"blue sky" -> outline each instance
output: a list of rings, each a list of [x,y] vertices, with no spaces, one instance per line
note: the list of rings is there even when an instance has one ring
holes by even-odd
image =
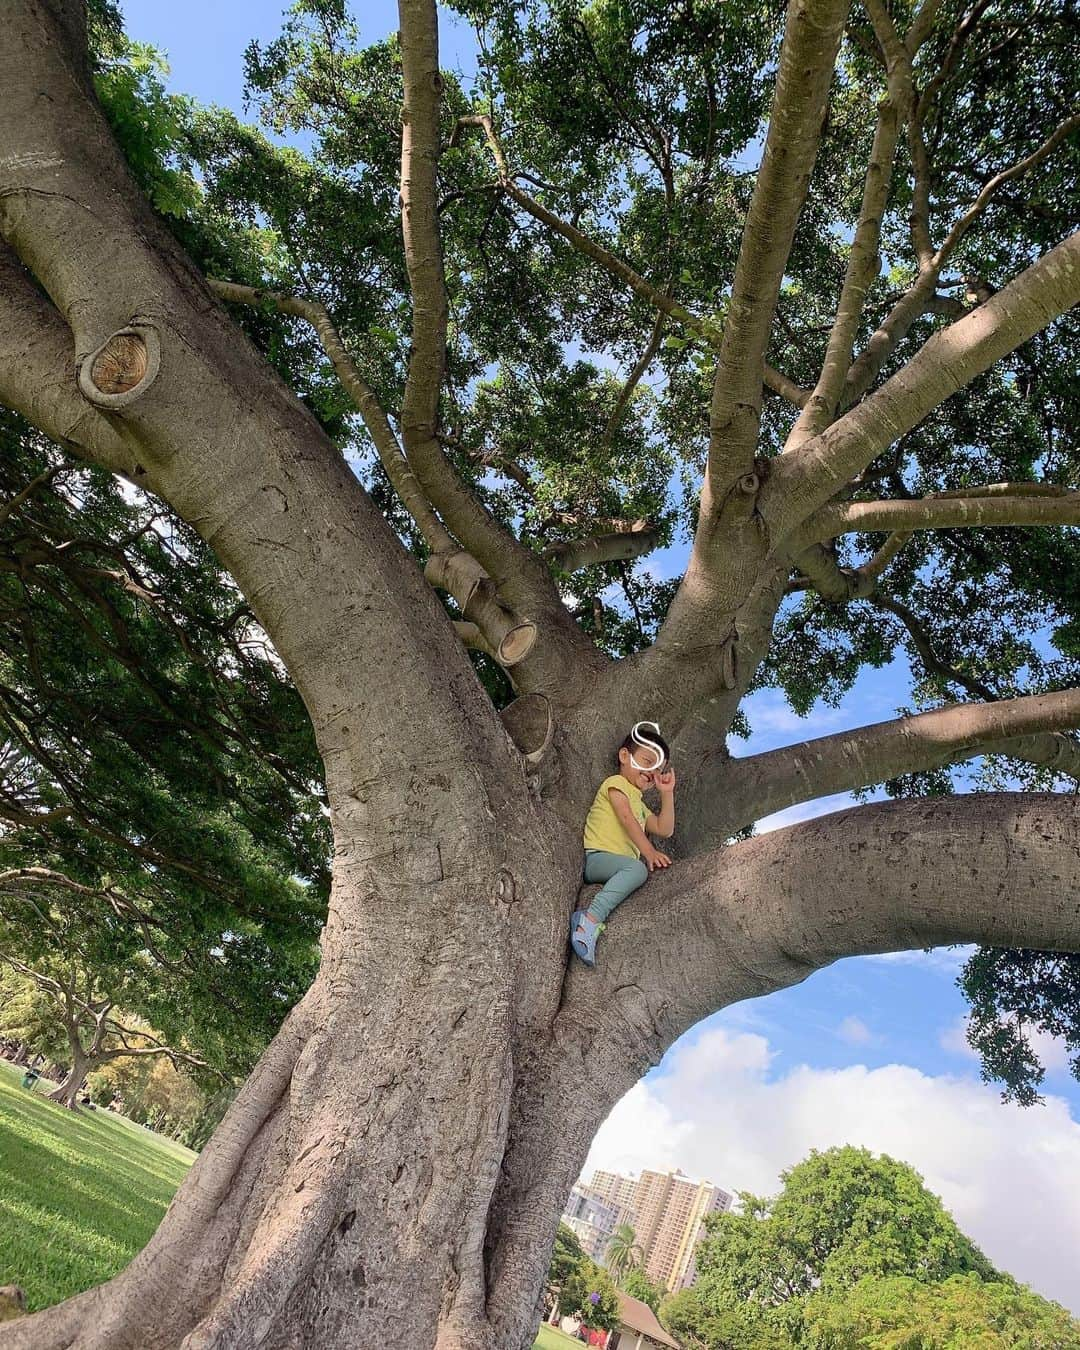
[[[919,1168],[993,1260],[1080,1313],[1073,1268],[1080,1234],[1080,1085],[1066,1073],[1060,1047],[1048,1045],[1047,1103],[1026,1113],[1000,1105],[995,1087],[982,1085],[961,1033],[965,1006],[954,984],[961,955],[944,952],[842,961],[798,987],[727,1010],[695,1028],[619,1106],[598,1137],[590,1161],[592,1166],[676,1166],[732,1189],[774,1190],[779,1172],[815,1147],[852,1141],[905,1158]],[[123,0],[129,34],[163,49],[171,65],[170,87],[243,113],[242,54],[250,39],[270,40],[279,30],[279,11],[275,4],[192,0],[180,7],[153,0]],[[907,664],[900,659],[887,670],[866,672],[838,709],[818,708],[808,719],[796,719],[779,695],[768,690],[752,696],[748,709],[755,734],[745,751],[761,750],[895,716],[909,689]],[[475,67],[472,37],[464,25],[444,14],[441,26],[444,62],[467,73]],[[363,36],[375,41],[396,27],[396,6],[384,0],[368,0],[355,7]],[[686,552],[683,545],[656,557],[665,575],[678,575]],[[838,806],[821,802],[783,814],[783,823]]]

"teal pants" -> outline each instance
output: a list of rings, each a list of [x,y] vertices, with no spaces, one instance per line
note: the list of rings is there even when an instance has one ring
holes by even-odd
[[[584,879],[590,883],[604,883],[602,889],[590,902],[587,910],[600,922],[605,921],[613,910],[644,884],[649,874],[645,862],[628,856],[599,850],[585,850]]]

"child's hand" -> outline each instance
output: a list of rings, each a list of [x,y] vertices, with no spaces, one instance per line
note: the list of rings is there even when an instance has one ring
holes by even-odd
[[[650,849],[646,852],[643,852],[642,857],[645,862],[648,869],[651,872],[658,869],[669,867],[672,863],[671,857],[655,849]]]
[[[665,794],[672,793],[675,787],[676,777],[675,773],[673,769],[669,769],[665,771],[655,774],[654,779],[656,785],[660,792]]]

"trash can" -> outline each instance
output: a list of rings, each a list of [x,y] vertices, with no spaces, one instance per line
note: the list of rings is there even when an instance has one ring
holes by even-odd
[[[41,1074],[32,1068],[28,1068],[21,1081],[22,1087],[32,1091]]]

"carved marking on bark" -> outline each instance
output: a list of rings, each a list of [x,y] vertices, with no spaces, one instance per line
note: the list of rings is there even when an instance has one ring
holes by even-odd
[[[496,895],[499,903],[508,907],[517,901],[519,897],[517,891],[516,881],[512,872],[503,867],[499,872],[496,884]]]

